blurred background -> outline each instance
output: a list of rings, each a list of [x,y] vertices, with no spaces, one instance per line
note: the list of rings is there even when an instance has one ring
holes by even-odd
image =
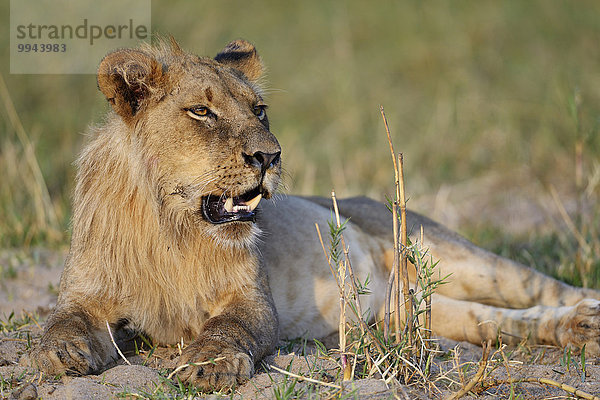
[[[340,3],[309,0],[299,2],[241,1],[152,1],[152,29],[159,34],[174,36],[185,49],[200,55],[214,56],[231,39],[244,38],[254,43],[267,66],[267,99],[272,130],[282,143],[286,193],[328,196],[334,187],[339,197],[363,194],[382,200],[394,191],[392,163],[379,107],[384,105],[396,150],[404,154],[408,205],[460,231],[476,243],[542,268],[588,272],[588,278],[566,277],[574,282],[597,280],[594,271],[599,270],[598,201],[600,173],[600,139],[597,132],[600,113],[600,1],[495,1],[481,0],[448,2],[348,0]],[[8,25],[3,23],[0,39],[1,72],[0,137],[0,247],[68,246],[68,225],[74,174],[73,161],[85,141],[86,127],[101,120],[108,107],[91,75],[9,75]],[[8,1],[0,2],[0,15],[8,22]]]

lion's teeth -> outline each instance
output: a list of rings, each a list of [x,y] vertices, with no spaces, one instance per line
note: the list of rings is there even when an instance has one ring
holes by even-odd
[[[261,193],[254,198],[248,201],[238,205],[234,204],[234,200],[231,196],[227,198],[224,204],[224,209],[229,213],[234,213],[243,211],[244,212],[251,212],[257,207],[262,197]]]
[[[245,203],[250,209],[250,211],[253,211],[258,205],[262,198],[262,194],[260,194],[256,196],[256,197]]]
[[[233,204],[233,198],[229,196],[225,202],[224,207],[227,212],[232,212],[234,207]]]

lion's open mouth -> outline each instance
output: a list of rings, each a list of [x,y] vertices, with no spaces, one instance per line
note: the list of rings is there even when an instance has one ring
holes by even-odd
[[[255,221],[256,215],[255,210],[262,198],[262,192],[259,187],[236,197],[230,197],[209,195],[202,198],[202,212],[206,220],[213,224],[219,224],[236,221]]]

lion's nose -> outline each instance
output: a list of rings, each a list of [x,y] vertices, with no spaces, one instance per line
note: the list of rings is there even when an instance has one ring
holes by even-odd
[[[260,151],[256,151],[253,155],[243,154],[244,159],[247,164],[254,167],[260,168],[263,173],[269,168],[276,165],[279,161],[281,152],[271,153],[265,153]]]

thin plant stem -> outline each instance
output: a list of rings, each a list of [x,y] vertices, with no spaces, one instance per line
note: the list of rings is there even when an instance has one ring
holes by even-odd
[[[455,393],[445,398],[445,400],[455,400],[459,399],[471,391],[476,384],[480,382],[487,366],[489,353],[490,351],[491,343],[489,340],[487,343],[483,343],[483,352],[481,360],[480,360],[478,369],[476,373],[462,389]]]
[[[403,285],[403,294],[405,305],[406,317],[408,328],[409,342],[409,346],[412,346],[414,342],[413,333],[413,310],[409,288],[409,281],[407,263],[408,240],[407,235],[406,210],[406,203],[404,177],[403,166],[403,152],[398,155],[399,182],[400,194],[400,214],[402,222],[401,227],[401,242],[402,246],[401,259],[401,269]]]
[[[394,258],[393,265],[394,277],[392,294],[386,299],[386,303],[391,303],[394,298],[393,304],[394,304],[393,310],[396,328],[396,341],[398,342],[400,338],[399,311],[399,294],[400,290],[399,285],[399,233],[397,207],[400,196],[399,181],[399,172],[388,123],[385,114],[383,106],[379,106],[384,123],[393,162],[396,194],[392,207]],[[384,332],[388,333],[385,337],[387,342],[389,339],[389,325],[386,330],[384,327]],[[390,319],[387,314],[385,320],[388,324]],[[391,311],[389,306],[387,313]]]
[[[324,386],[331,387],[337,389],[341,389],[343,388],[339,385],[334,384],[314,379],[293,373],[282,369],[274,365],[271,364],[267,367],[278,372],[289,376],[297,379],[317,384]]]
[[[344,254],[344,258],[349,276],[350,284],[350,288],[352,292],[352,296],[354,300],[358,314],[359,326],[363,337],[367,328],[363,320],[363,314],[360,299],[353,268],[349,254],[349,248],[346,244],[343,233],[340,233],[340,239]],[[334,192],[332,192],[332,197],[336,218],[336,222],[338,229],[341,227],[341,221],[339,215],[339,211],[336,197]],[[370,354],[366,353],[367,362],[370,366],[371,362]]]
[[[350,376],[348,376],[351,372],[350,365],[347,361],[346,348],[346,312],[345,310],[347,301],[346,296],[346,280],[347,264],[345,260],[339,260],[338,265],[338,273],[340,300],[339,340],[339,344],[342,367],[344,372],[344,380],[350,379]],[[341,226],[341,223],[336,198],[335,191],[332,190],[331,194],[338,230]]]
[[[131,364],[121,351],[115,341],[108,321],[105,321],[110,338],[111,342],[117,351],[120,357],[124,360],[127,365],[131,365]]]
[[[356,309],[355,315],[362,327],[362,330],[366,332],[369,336],[372,342],[375,346],[378,352],[383,357],[386,353],[381,342],[380,341],[369,328],[364,320],[358,315]],[[340,286],[340,283],[336,272],[333,267],[331,263],[331,257],[328,256],[320,230],[320,228],[316,222],[315,225],[320,243],[322,247],[324,254],[329,266],[331,272],[334,277],[339,290]],[[351,308],[353,311],[355,309]]]
[[[327,256],[327,251],[324,244],[320,230],[319,226],[316,222],[315,225],[320,243],[329,267],[332,274],[333,275],[339,290],[340,284],[340,283],[336,272],[331,262],[331,257]]]
[[[400,340],[400,275],[399,260],[400,252],[398,240],[399,231],[398,214],[398,204],[397,199],[393,203],[393,209],[392,213],[393,217],[393,226],[394,248],[394,256],[393,269],[394,273],[393,290],[393,306],[395,329],[396,334],[395,343],[398,344]],[[397,180],[395,184],[399,184]],[[408,313],[404,315],[408,317]]]
[[[432,311],[431,306],[431,293],[428,293],[425,297],[426,312],[425,315],[425,346],[428,350],[430,342],[432,329],[431,318]],[[423,246],[424,240],[424,229],[422,225],[420,227],[420,245]],[[426,284],[429,288],[431,281],[430,277],[428,273]]]

